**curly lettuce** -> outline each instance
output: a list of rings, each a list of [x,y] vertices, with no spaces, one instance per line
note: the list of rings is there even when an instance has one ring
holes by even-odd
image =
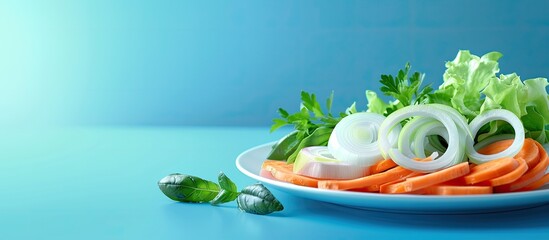
[[[549,84],[546,78],[535,78],[522,81],[516,73],[496,75],[500,70],[497,62],[503,55],[498,52],[491,52],[480,57],[472,54],[468,51],[462,49],[453,61],[446,63],[446,70],[443,76],[444,83],[430,96],[431,102],[445,104],[453,107],[470,120],[479,114],[492,109],[505,109],[511,111],[522,120],[527,137],[531,137],[541,143],[549,143],[549,99],[546,88]],[[493,121],[479,132],[479,140],[490,136],[499,134],[512,133],[512,129],[506,123],[499,121]]]
[[[454,60],[446,63],[446,70],[443,76],[444,83],[431,95],[431,101],[444,104],[451,106],[457,110],[469,120],[471,120],[480,113],[480,109],[483,103],[483,98],[480,92],[487,87],[491,81],[496,78],[495,74],[499,72],[499,65],[497,61],[503,56],[498,52],[491,52],[486,54],[481,57],[472,54],[467,50],[460,50]]]

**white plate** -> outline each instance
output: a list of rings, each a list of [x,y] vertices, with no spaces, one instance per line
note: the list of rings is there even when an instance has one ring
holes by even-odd
[[[300,186],[266,178],[259,175],[262,163],[265,159],[274,143],[267,143],[247,150],[239,155],[236,160],[236,165],[239,170],[246,175],[263,183],[268,186],[290,194],[305,198],[357,208],[380,211],[428,214],[453,214],[476,213],[497,212],[521,209],[539,206],[549,203],[549,185],[536,191],[513,193],[483,195],[451,196],[396,195],[340,191],[329,190]]]

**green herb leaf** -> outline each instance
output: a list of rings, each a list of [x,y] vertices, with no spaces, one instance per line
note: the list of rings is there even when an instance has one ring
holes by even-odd
[[[224,189],[221,189],[220,191],[214,199],[209,202],[213,205],[217,205],[233,201],[238,197],[239,193],[237,192],[228,191]]]
[[[433,90],[430,84],[420,89],[422,83],[425,75],[418,72],[413,73],[410,78],[408,76],[411,67],[409,63],[406,63],[405,68],[399,71],[396,77],[389,75],[381,75],[380,83],[383,85],[380,89],[385,95],[394,97],[398,101],[388,105],[385,112],[387,115],[399,108],[411,105],[426,103],[429,101],[429,95]],[[377,102],[370,104],[373,107],[378,107],[384,103],[377,99],[378,98],[370,93],[369,100],[371,99],[377,101]],[[372,109],[371,111],[380,112],[380,109]]]
[[[301,141],[298,137],[298,131],[293,131],[282,138],[274,145],[270,153],[268,154],[267,159],[272,160],[285,160],[295,151],[298,146],[300,141]]]
[[[331,117],[332,116],[331,111],[333,102],[334,92],[335,91],[332,91],[329,97],[326,102],[327,111],[329,116]]]
[[[287,162],[288,163],[293,163],[295,160],[300,150],[306,147],[313,146],[326,146],[333,130],[333,128],[324,127],[320,127],[316,129],[315,129],[313,133],[301,140],[295,151],[288,157]]]
[[[234,192],[238,192],[236,184],[231,180],[222,172],[219,173],[218,178],[219,185],[221,188],[221,189]]]
[[[159,188],[166,196],[175,201],[199,203],[200,202],[208,202],[214,199],[220,191],[220,187],[216,183],[193,176],[178,173],[174,173],[167,176],[161,179],[158,183]]]
[[[285,160],[292,162],[296,154],[305,146],[313,146],[306,142],[316,139],[315,141],[319,142],[316,136],[310,137],[317,129],[322,128],[333,129],[342,118],[350,114],[357,112],[356,107],[354,103],[344,112],[335,117],[331,113],[334,95],[333,90],[326,101],[327,115],[323,111],[320,104],[317,100],[316,95],[303,91],[302,90],[301,95],[300,111],[290,114],[283,109],[279,109],[280,118],[274,119],[270,131],[272,132],[283,126],[289,125],[293,125],[296,132],[291,134],[292,136],[285,136],[274,146],[268,158],[272,160]],[[327,141],[320,143],[325,145]],[[306,141],[302,144],[300,143]]]
[[[302,90],[301,94],[301,98],[303,106],[309,111],[313,113],[316,118],[324,116],[324,113],[323,113],[319,103],[317,102],[316,97],[314,94],[310,94]]]
[[[285,120],[281,119],[273,119],[274,124],[271,127],[270,132],[272,132],[283,126],[288,125],[288,124]]]
[[[239,193],[236,184],[229,179],[223,172],[221,172],[218,177],[219,186],[221,187],[221,190],[215,198],[211,201],[209,202],[213,205],[215,205],[223,203],[230,202],[234,200],[238,197]]]
[[[250,213],[262,215],[269,214],[276,211],[281,211],[284,209],[283,205],[279,202],[269,190],[261,184],[257,183],[258,184],[251,185],[243,189],[237,199],[237,204],[239,208],[243,211]]]

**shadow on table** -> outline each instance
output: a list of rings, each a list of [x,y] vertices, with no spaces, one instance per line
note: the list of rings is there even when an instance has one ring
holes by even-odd
[[[515,229],[520,228],[530,228],[545,227],[549,226],[549,221],[547,221],[547,215],[549,212],[549,204],[531,208],[502,212],[470,214],[419,214],[397,213],[386,212],[353,208],[296,197],[291,198],[295,198],[292,202],[299,204],[290,208],[288,214],[292,216],[292,212],[301,215],[307,215],[312,218],[322,218],[332,221],[339,221],[359,225],[366,224],[370,225],[374,224],[388,226],[416,228],[428,228],[469,229],[474,228],[493,229],[511,228]]]

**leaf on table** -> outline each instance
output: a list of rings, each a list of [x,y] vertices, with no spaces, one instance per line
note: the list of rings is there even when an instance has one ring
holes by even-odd
[[[262,215],[269,214],[276,211],[281,211],[284,209],[283,205],[279,202],[269,190],[260,183],[258,183],[249,186],[243,189],[237,199],[238,208],[248,213],[257,214]]]
[[[221,172],[218,177],[219,187],[220,185],[221,189],[215,198],[211,201],[209,202],[213,205],[215,205],[223,203],[230,202],[236,199],[239,195],[236,184],[232,181],[222,172]]]
[[[197,177],[178,173],[174,173],[167,176],[161,179],[158,183],[159,188],[165,195],[171,199],[176,201],[197,203],[204,202],[208,202],[214,199],[218,195],[220,188],[216,183]]]

